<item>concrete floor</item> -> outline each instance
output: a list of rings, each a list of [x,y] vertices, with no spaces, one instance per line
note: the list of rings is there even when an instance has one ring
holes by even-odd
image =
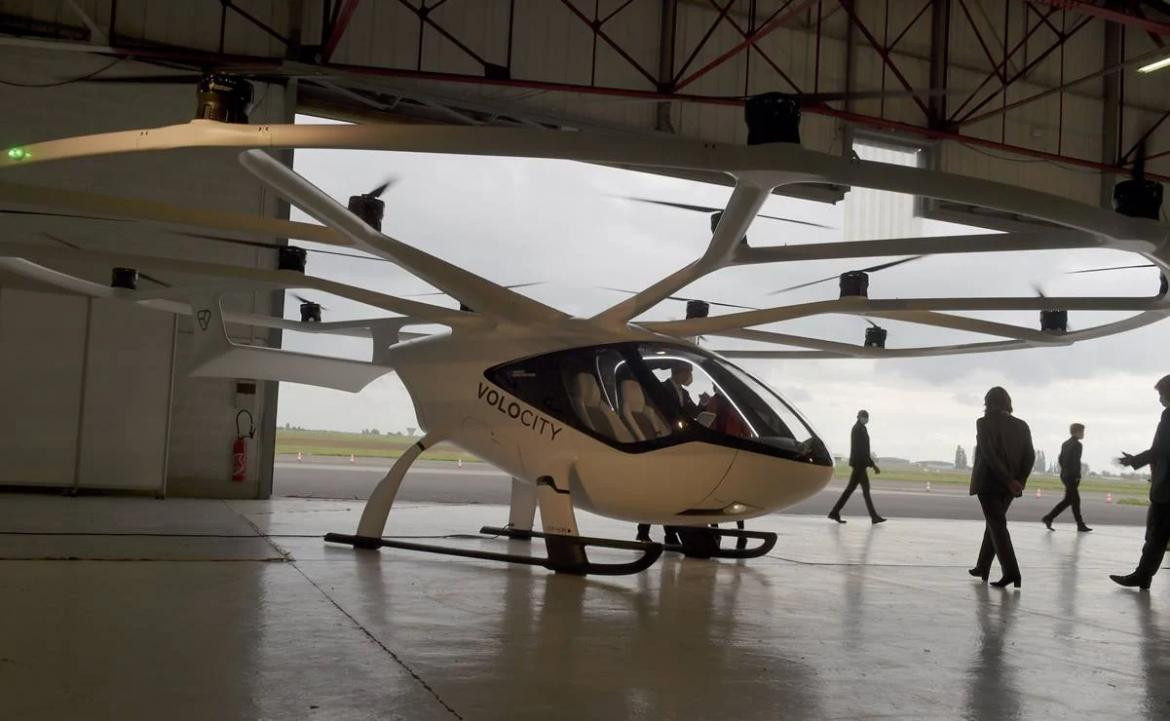
[[[0,719],[859,719],[1170,719],[1170,572],[1146,594],[1114,587],[1105,574],[1130,570],[1140,548],[1141,528],[1110,525],[1087,535],[1016,522],[1013,530],[1024,573],[1024,589],[1010,593],[980,585],[966,575],[982,530],[977,522],[906,519],[875,527],[860,522],[841,526],[812,516],[775,516],[752,524],[781,532],[781,541],[771,556],[743,563],[687,560],[671,556],[637,577],[582,579],[534,569],[400,551],[362,552],[322,544],[321,533],[354,529],[360,503],[290,499],[267,502],[0,496]],[[393,535],[459,534],[505,520],[501,507],[404,504],[391,517]],[[629,536],[627,525],[585,515],[581,529],[590,535]],[[543,550],[521,542],[452,538],[447,543],[494,549]]]

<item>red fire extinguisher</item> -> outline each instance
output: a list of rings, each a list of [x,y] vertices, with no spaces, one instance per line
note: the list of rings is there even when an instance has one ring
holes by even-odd
[[[247,471],[247,450],[246,439],[254,437],[255,428],[252,414],[246,410],[241,410],[237,413],[236,422],[237,438],[232,446],[233,462],[233,470],[232,481],[241,482],[245,480]],[[240,417],[247,414],[249,424],[249,428],[246,435],[240,430]]]

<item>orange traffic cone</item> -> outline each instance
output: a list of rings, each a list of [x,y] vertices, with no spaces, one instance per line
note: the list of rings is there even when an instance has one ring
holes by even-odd
[[[1107,504],[1112,504],[1113,500],[1111,492],[1107,492],[1106,501]]]
[[[463,461],[460,457],[457,461],[457,467],[461,469],[463,468]]]
[[[925,486],[925,491],[929,493],[930,491],[931,493],[931,485],[929,480],[927,480]]]
[[[297,459],[298,463],[303,461],[303,456],[302,452],[298,451],[297,454]]]
[[[350,463],[355,463],[355,458],[354,454],[351,454],[349,460]]]
[[[1041,498],[1042,496],[1042,492],[1039,486],[1036,490],[1035,497],[1037,498]]]

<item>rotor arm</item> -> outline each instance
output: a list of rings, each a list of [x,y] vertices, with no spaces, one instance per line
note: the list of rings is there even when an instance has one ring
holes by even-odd
[[[240,154],[240,163],[260,180],[307,213],[351,240],[358,248],[392,261],[417,277],[443,291],[482,314],[519,323],[556,321],[566,317],[563,313],[379,232],[375,230],[306,179],[262,151],[250,150]]]

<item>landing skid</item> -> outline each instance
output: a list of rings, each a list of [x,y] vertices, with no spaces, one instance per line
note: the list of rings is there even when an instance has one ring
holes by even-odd
[[[722,529],[702,527],[671,526],[677,534],[680,542],[676,544],[665,544],[663,549],[673,552],[682,553],[688,557],[704,558],[748,559],[760,557],[771,551],[777,543],[778,535],[772,532]],[[736,548],[721,549],[719,542],[721,538],[733,538],[738,540]],[[761,541],[760,545],[752,548],[746,548],[748,539],[756,539]]]
[[[329,533],[323,538],[327,542],[348,544],[356,548],[375,549],[383,547],[509,563],[544,567],[555,572],[579,575],[627,575],[641,572],[655,563],[663,552],[662,544],[546,533],[518,529],[483,527],[481,533],[520,539],[540,538],[545,540],[548,551],[547,557],[492,552],[353,535]],[[589,546],[640,551],[644,554],[634,561],[625,563],[596,563],[588,560],[584,549]]]

